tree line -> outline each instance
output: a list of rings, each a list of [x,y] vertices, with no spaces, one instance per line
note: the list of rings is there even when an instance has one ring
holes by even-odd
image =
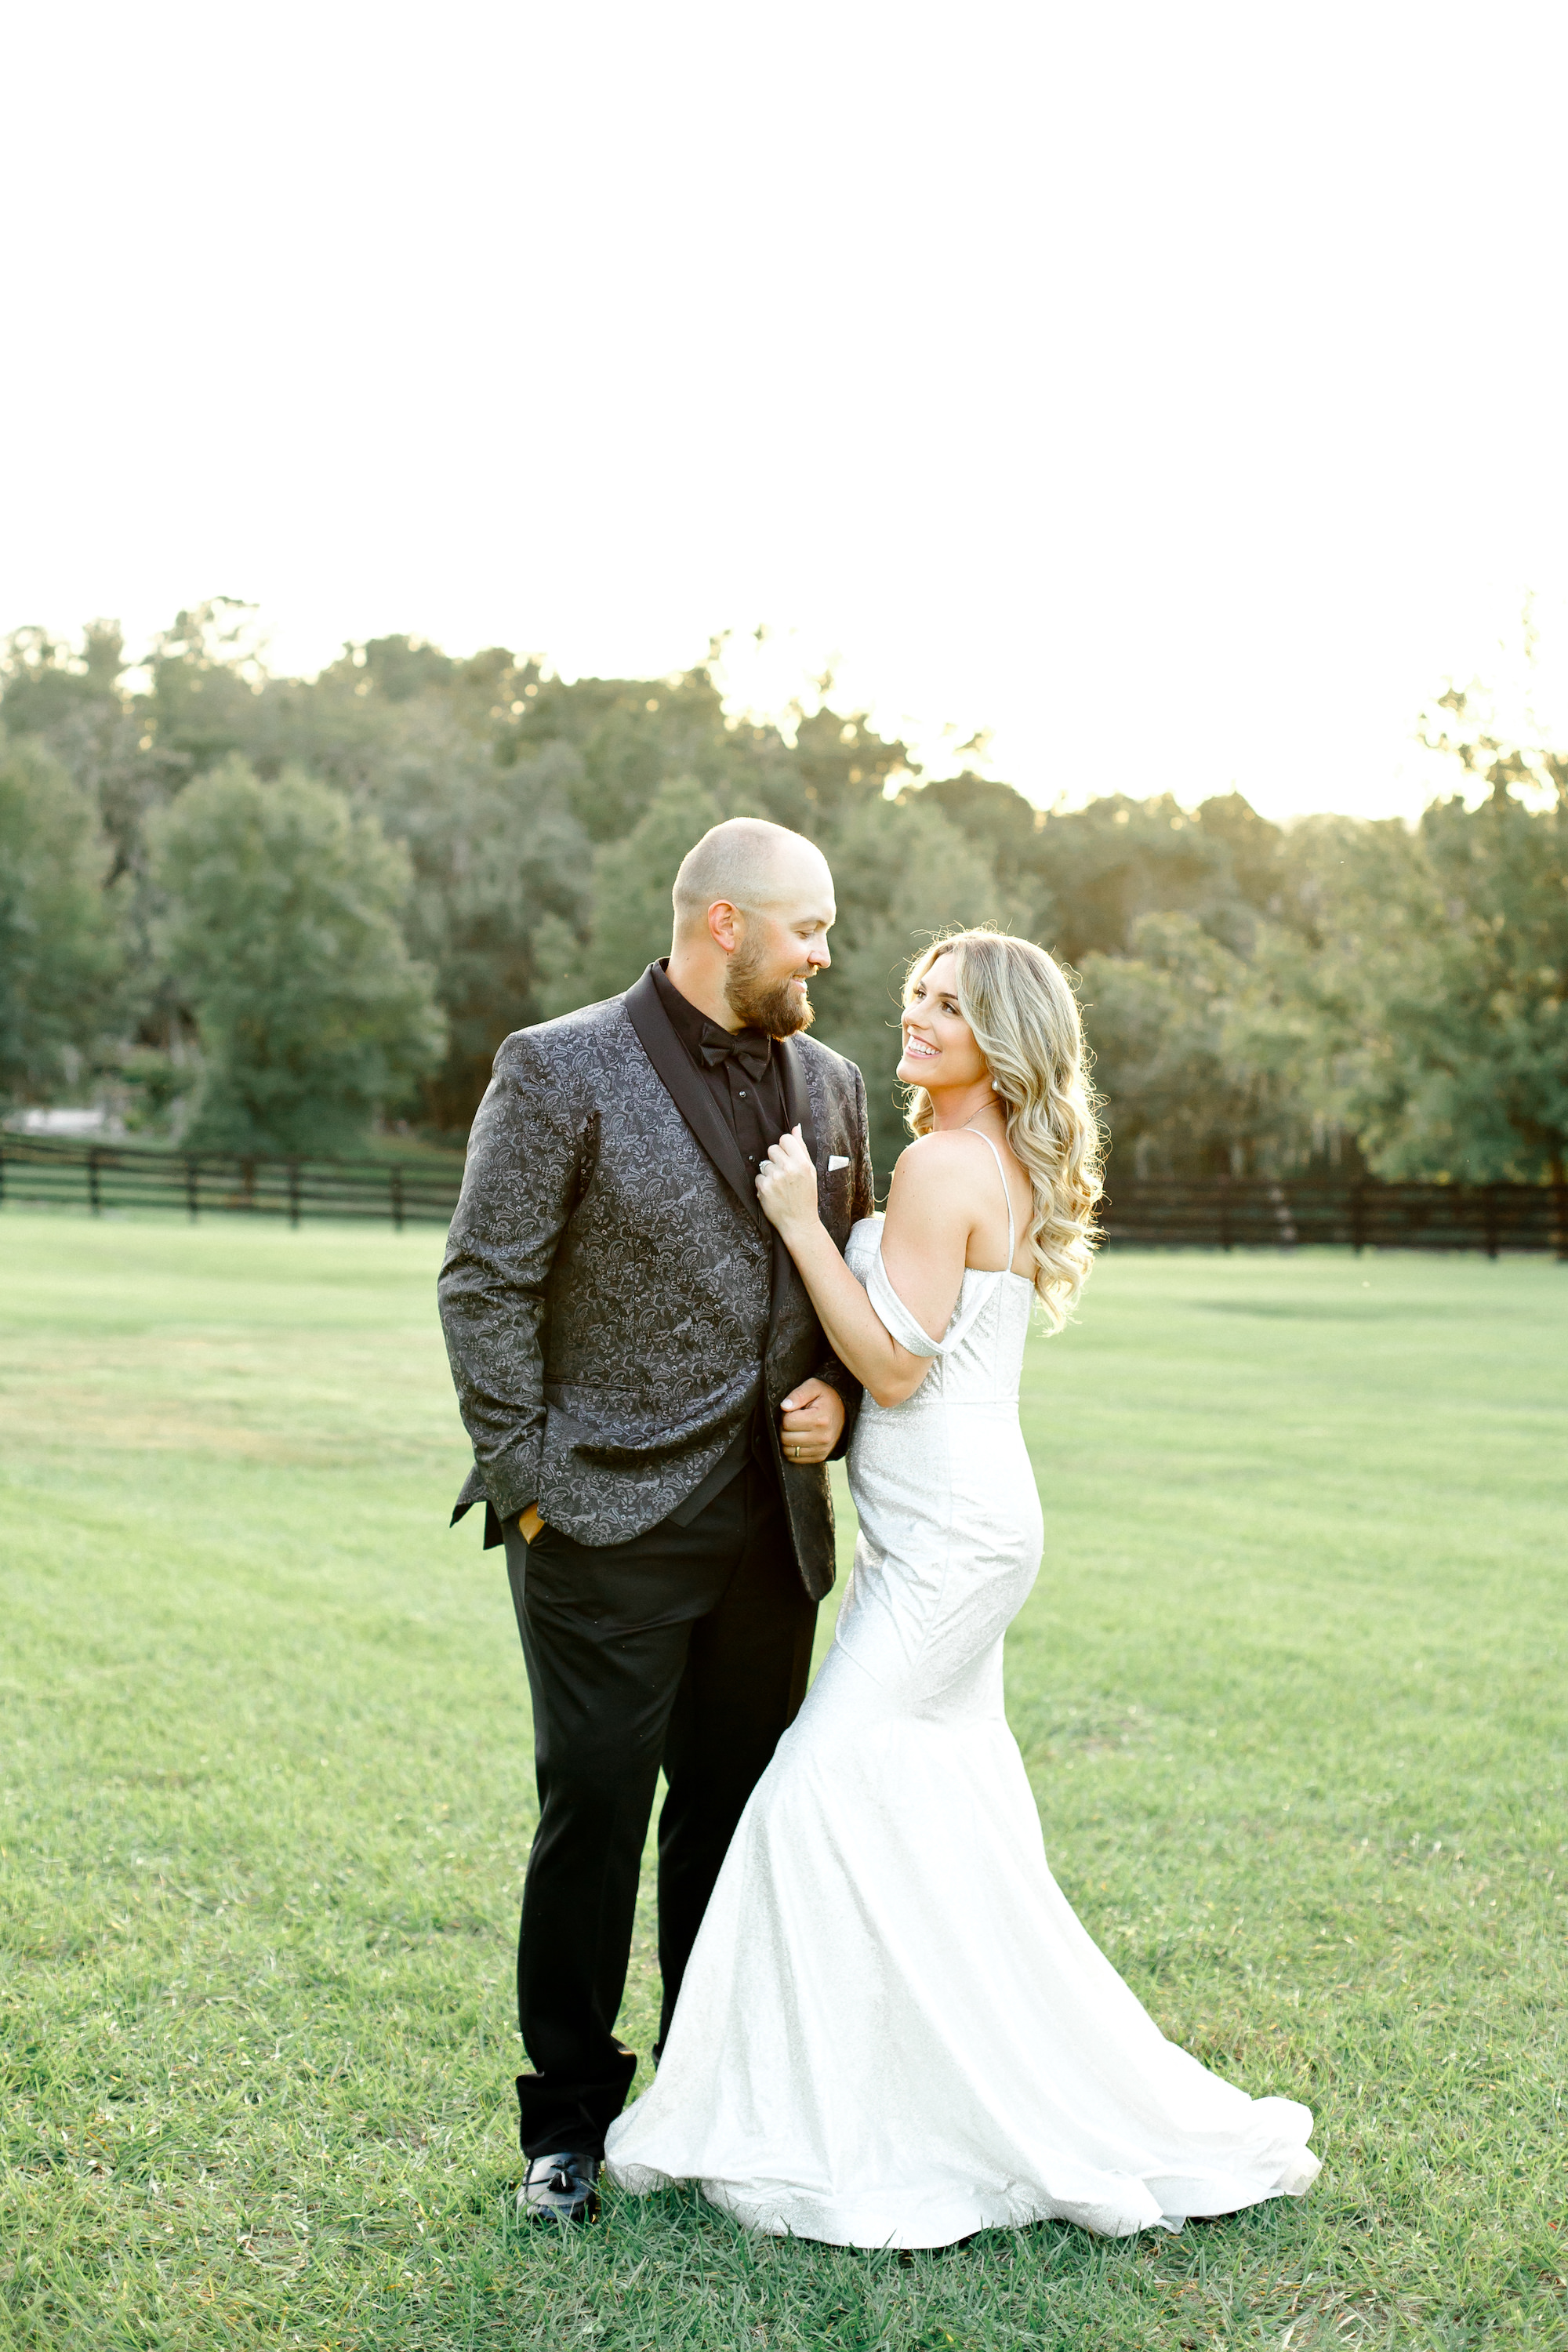
[[[838,891],[833,970],[816,984],[817,1033],[866,1071],[879,1168],[889,1169],[903,1134],[894,1085],[898,975],[921,939],[948,922],[996,921],[1041,941],[1076,971],[1117,1168],[1152,1175],[1342,1169],[1472,1181],[1561,1177],[1568,1150],[1568,754],[1488,733],[1458,691],[1434,706],[1430,738],[1453,758],[1456,785],[1415,824],[1325,815],[1279,827],[1230,792],[1186,810],[1169,794],[1111,789],[1049,812],[975,773],[924,782],[906,747],[833,703],[832,684],[773,724],[726,715],[712,663],[660,679],[562,681],[530,656],[496,647],[460,660],[411,636],[352,645],[314,679],[271,676],[250,645],[248,609],[222,600],[180,614],[133,668],[113,625],[91,625],[75,645],[17,630],[0,658],[0,1099],[10,1105],[106,1093],[148,1137],[258,1155],[345,1155],[382,1120],[459,1140],[507,1032],[620,990],[668,945],[670,878],[685,848],[719,818],[754,813],[813,835],[829,856]]]

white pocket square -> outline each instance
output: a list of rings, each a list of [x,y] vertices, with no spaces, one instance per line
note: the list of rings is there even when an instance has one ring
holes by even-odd
[[[847,1156],[830,1154],[827,1160],[827,1172],[831,1173],[848,1167],[849,1160]]]

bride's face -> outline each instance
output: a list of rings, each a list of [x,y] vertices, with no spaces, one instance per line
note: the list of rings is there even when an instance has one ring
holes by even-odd
[[[928,1089],[969,1087],[989,1079],[988,1068],[973,1033],[959,1009],[953,957],[946,954],[938,957],[914,982],[907,996],[902,1015],[903,1051],[895,1075],[901,1081],[918,1083]]]

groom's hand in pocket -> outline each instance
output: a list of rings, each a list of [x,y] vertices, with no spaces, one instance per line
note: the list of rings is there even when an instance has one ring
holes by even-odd
[[[842,1431],[845,1418],[844,1401],[834,1388],[814,1377],[800,1384],[784,1399],[780,1410],[780,1441],[786,1461],[820,1465],[827,1460]]]

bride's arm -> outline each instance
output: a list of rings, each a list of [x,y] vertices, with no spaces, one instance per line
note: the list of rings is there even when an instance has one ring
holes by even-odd
[[[880,1406],[900,1403],[921,1384],[932,1360],[902,1347],[885,1328],[858,1280],[850,1271],[818,1217],[816,1171],[799,1137],[791,1133],[773,1147],[756,1181],[762,1205],[791,1253],[833,1351]],[[904,1305],[934,1340],[945,1331],[961,1289],[973,1213],[965,1170],[953,1160],[943,1138],[931,1136],[908,1150],[898,1162],[890,1190],[882,1245],[883,1266]]]

